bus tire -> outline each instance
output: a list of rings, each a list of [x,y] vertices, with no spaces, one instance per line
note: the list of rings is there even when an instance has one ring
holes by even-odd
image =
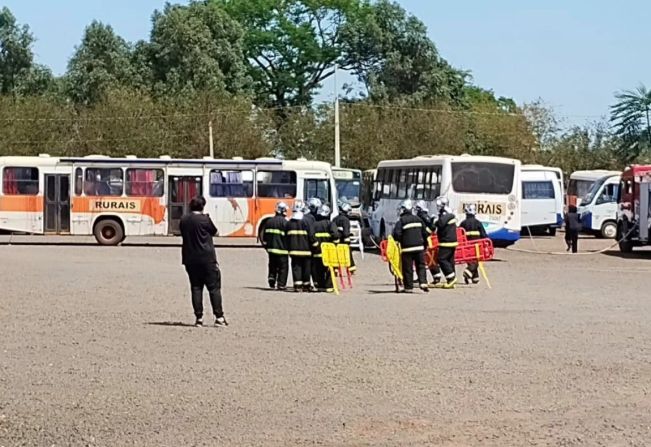
[[[557,228],[555,227],[549,227],[549,234],[551,237],[555,237],[557,232]]]
[[[115,246],[121,243],[125,238],[124,229],[120,221],[114,218],[104,218],[99,220],[95,223],[93,232],[98,244],[106,246]]]
[[[603,223],[603,224],[600,230],[599,235],[600,238],[611,239],[616,239],[618,230],[615,221],[607,221]]]
[[[362,229],[362,234],[361,232],[362,238],[362,242],[365,247],[373,247],[374,245],[374,241],[373,241],[371,229],[367,227],[366,227]]]

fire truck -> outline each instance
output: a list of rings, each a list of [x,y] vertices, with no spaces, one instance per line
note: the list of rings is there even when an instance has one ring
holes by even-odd
[[[634,165],[624,170],[621,177],[618,200],[617,217],[617,238],[621,252],[630,253],[634,248],[651,244],[649,237],[651,220],[651,165]]]

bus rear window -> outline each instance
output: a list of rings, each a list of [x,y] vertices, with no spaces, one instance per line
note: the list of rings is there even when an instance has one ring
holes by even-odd
[[[479,162],[456,162],[452,164],[452,186],[454,190],[459,193],[510,194],[513,189],[513,185],[515,166],[510,164],[506,164]]]

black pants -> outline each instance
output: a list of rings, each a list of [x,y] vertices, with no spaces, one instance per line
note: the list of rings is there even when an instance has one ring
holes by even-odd
[[[288,256],[270,253],[268,253],[268,281],[271,288],[277,287],[281,289],[285,288],[287,284],[289,265]]]
[[[350,256],[350,266],[349,271],[351,272],[355,272],[357,269],[354,259],[353,255],[353,251],[350,245],[351,244],[345,244],[348,245]]]
[[[324,266],[321,257],[314,257],[312,260],[313,271],[314,270],[316,274],[316,281],[314,285],[317,289],[324,290],[329,290],[333,288],[332,279],[329,268]]]
[[[474,283],[478,283],[479,281],[479,263],[477,262],[467,263],[466,273],[465,271],[464,274],[465,275]]]
[[[574,230],[566,230],[565,239],[568,249],[568,250],[571,249],[573,254],[578,252],[578,241],[579,235],[578,231]]]
[[[419,251],[417,252],[412,252],[402,253],[402,257],[401,257],[404,286],[406,290],[411,290],[414,288],[413,279],[413,265],[416,264],[417,274],[420,286],[427,286],[426,268],[424,256],[424,251]]]
[[[208,291],[213,312],[216,318],[224,316],[222,305],[221,286],[221,274],[217,263],[210,263],[208,264],[191,264],[185,266],[190,282],[193,309],[196,318],[203,318],[203,292],[204,286]]]
[[[452,282],[456,279],[455,266],[455,257],[456,247],[439,247],[438,254],[438,263],[443,274],[448,283]]]
[[[309,289],[310,285],[311,270],[312,264],[310,256],[291,256],[292,275],[295,289]]]

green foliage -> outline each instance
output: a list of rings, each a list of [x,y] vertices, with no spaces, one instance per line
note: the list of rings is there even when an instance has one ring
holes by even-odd
[[[611,107],[611,121],[615,129],[615,133],[620,139],[620,144],[618,150],[620,158],[629,163],[651,148],[651,91],[647,89],[644,85],[640,85],[636,90],[627,90],[616,94],[617,103]]]
[[[30,76],[33,62],[33,55],[31,47],[34,42],[34,38],[27,25],[18,25],[14,16],[7,7],[3,7],[0,11],[0,94],[5,95],[9,94],[14,96],[18,93],[17,89],[19,85],[27,83],[26,78]]]

